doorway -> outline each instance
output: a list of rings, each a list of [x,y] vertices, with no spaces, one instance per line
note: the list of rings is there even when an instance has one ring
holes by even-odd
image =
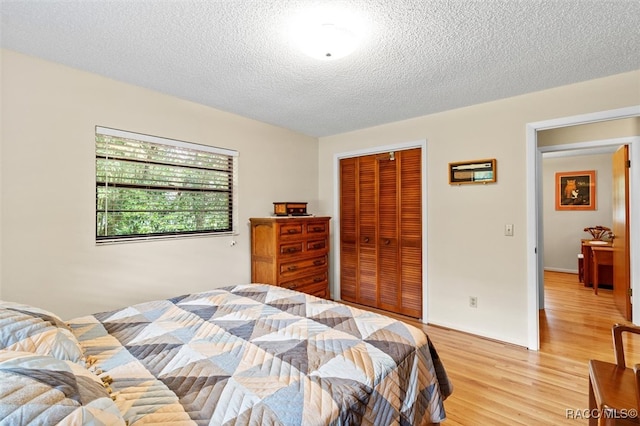
[[[541,181],[542,153],[546,150],[556,150],[586,148],[593,148],[595,144],[587,142],[546,148],[538,146],[538,131],[626,118],[640,117],[640,106],[626,108],[527,124],[527,240],[528,292],[528,348],[539,351],[540,339],[538,311],[540,307],[544,306],[543,263],[544,248],[541,231],[543,227],[541,209],[542,186]],[[640,252],[640,224],[632,221],[630,225],[630,233],[631,273],[630,277],[631,287],[640,288],[640,256],[634,255]],[[633,167],[630,171],[630,217],[637,217],[640,212],[640,197],[637,193],[640,188],[640,167]],[[630,148],[631,164],[640,164],[640,137],[625,138]],[[640,290],[633,295],[633,316],[637,322],[640,317]],[[622,145],[621,140],[598,141],[600,145]]]
[[[578,258],[591,259],[591,245],[583,247],[582,242],[591,239],[591,234],[584,229],[596,226],[604,226],[614,229],[614,204],[613,199],[614,175],[613,158],[620,145],[605,145],[588,149],[567,150],[543,153],[542,182],[542,208],[543,226],[541,230],[544,245],[542,249],[544,268],[541,289],[539,319],[541,352],[560,353],[567,347],[566,335],[572,333],[576,336],[587,336],[593,332],[594,324],[624,322],[624,315],[620,313],[613,302],[613,266],[602,266],[600,270],[600,289],[596,296],[590,277],[590,261],[584,262]],[[578,171],[593,172],[595,186],[590,188],[576,188],[575,195],[569,196],[579,207],[575,208],[571,201],[567,203],[568,207],[557,207],[555,200],[564,199],[564,193],[557,193],[558,178]],[[592,188],[594,196],[587,207],[583,208],[584,198],[580,193],[588,194]],[[556,131],[551,130],[539,133],[541,142]],[[582,278],[579,273],[579,262],[584,264]],[[624,233],[620,233],[621,238],[615,240],[617,244],[624,240]],[[565,141],[565,132],[560,132],[560,141]],[[609,245],[601,253],[611,253]],[[614,268],[620,271],[626,268],[620,265]],[[622,284],[614,286],[621,289]],[[590,141],[595,145],[599,141]],[[628,258],[623,262],[628,265]]]

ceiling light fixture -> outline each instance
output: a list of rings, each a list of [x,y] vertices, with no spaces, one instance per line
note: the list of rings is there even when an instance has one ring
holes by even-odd
[[[315,59],[323,61],[331,61],[342,58],[350,54],[366,40],[370,31],[361,10],[355,10],[337,2],[326,2],[313,6],[308,6],[305,1],[305,6],[294,12],[288,17],[287,34],[289,43],[295,46],[298,50]]]
[[[330,23],[325,23],[306,29],[300,36],[299,43],[303,52],[312,57],[317,59],[328,60],[335,60],[347,56],[355,50],[359,41],[355,34],[351,31],[344,27]]]

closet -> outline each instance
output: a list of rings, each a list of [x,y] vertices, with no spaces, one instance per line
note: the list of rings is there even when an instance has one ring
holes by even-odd
[[[340,260],[341,296],[343,300],[406,315],[421,319],[422,311],[422,156],[420,148],[341,159],[340,164]]]

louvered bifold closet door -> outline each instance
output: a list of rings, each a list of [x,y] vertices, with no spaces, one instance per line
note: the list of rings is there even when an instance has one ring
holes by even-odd
[[[399,227],[401,268],[400,281],[400,306],[398,312],[411,317],[422,318],[422,156],[421,149],[412,149],[400,152],[400,191],[397,203],[402,206],[399,212],[400,228]]]
[[[385,153],[340,160],[340,252],[341,299],[418,318],[422,315],[422,155],[420,148],[396,152],[392,155]]]
[[[357,187],[358,181],[357,177],[358,163],[358,158],[348,158],[340,160],[340,279],[341,299],[350,302],[357,302],[357,286],[358,266],[357,243]]]

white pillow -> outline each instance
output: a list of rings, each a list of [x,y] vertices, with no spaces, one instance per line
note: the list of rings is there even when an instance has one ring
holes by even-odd
[[[0,301],[0,349],[30,352],[43,355],[50,355],[61,360],[69,360],[84,365],[85,360],[82,348],[76,338],[65,323],[56,315],[43,309],[11,302]]]
[[[0,350],[0,419],[8,424],[14,425],[39,424],[46,418],[46,424],[70,425],[126,425],[123,417],[99,378],[75,362],[59,360],[50,356],[40,355],[27,352]]]

